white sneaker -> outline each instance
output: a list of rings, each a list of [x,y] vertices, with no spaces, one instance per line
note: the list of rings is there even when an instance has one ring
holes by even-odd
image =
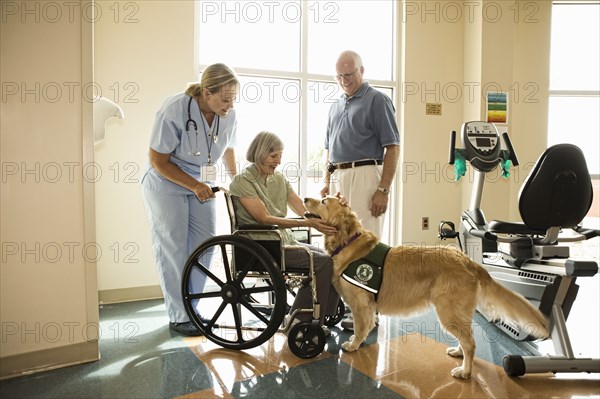
[[[353,316],[351,312],[347,317],[342,320],[341,325],[342,328],[350,331],[354,331],[354,325]],[[375,316],[375,324],[378,325],[379,323],[379,317],[377,313]]]

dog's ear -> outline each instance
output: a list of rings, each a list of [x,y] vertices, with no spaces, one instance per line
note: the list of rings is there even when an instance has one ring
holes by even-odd
[[[353,212],[349,206],[345,208],[342,208],[338,215],[340,218],[339,224],[344,226],[344,228],[349,234],[353,234],[358,231],[362,231],[363,228],[355,212]]]
[[[339,192],[333,197],[337,198],[338,201],[340,205],[344,207],[348,207],[349,205],[347,199]]]

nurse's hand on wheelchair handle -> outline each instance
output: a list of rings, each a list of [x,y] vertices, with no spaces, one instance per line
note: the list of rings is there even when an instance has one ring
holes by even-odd
[[[215,198],[215,193],[218,189],[215,191],[215,188],[211,187],[206,184],[198,181],[193,190],[194,193],[200,202],[203,203],[210,199]]]

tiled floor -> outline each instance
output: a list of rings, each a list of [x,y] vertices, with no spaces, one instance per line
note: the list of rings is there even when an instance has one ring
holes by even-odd
[[[477,347],[472,377],[468,380],[458,380],[450,376],[450,370],[461,362],[445,354],[446,347],[455,343],[454,339],[440,330],[434,311],[412,318],[380,317],[380,324],[369,336],[366,344],[354,353],[343,353],[340,346],[351,334],[336,327],[332,329],[325,351],[315,358],[306,361],[290,353],[285,335],[277,333],[263,345],[244,351],[223,349],[202,337],[188,338],[170,333],[163,300],[156,300],[102,306],[100,310],[101,324],[100,346],[102,358],[97,362],[6,380],[0,382],[0,398],[185,398],[362,398],[600,398],[600,376],[596,374],[541,374],[515,378],[507,377],[501,365],[505,354],[520,354],[553,353],[551,340],[536,344],[513,341],[476,313],[474,320],[474,331]],[[600,275],[579,279],[580,292],[567,321],[574,353],[579,357],[600,357]],[[572,255],[598,260],[600,254],[596,238],[587,247],[573,246]]]
[[[243,351],[223,349],[202,337],[189,338],[173,335],[168,330],[165,308],[161,300],[102,306],[101,311],[101,347],[102,359],[98,362],[2,381],[0,396],[4,398],[295,398],[549,398],[600,397],[600,381],[598,375],[530,375],[520,378],[508,378],[500,365],[504,354],[529,354],[537,352],[536,346],[529,343],[517,343],[509,339],[477,314],[474,320],[477,348],[473,374],[470,380],[458,380],[450,376],[450,371],[460,360],[448,357],[444,349],[455,341],[438,328],[437,320],[433,311],[414,318],[382,317],[378,328],[371,333],[365,346],[353,353],[342,353],[340,346],[351,334],[334,327],[327,342],[326,351],[314,359],[305,360],[298,358],[289,351],[285,335],[278,334],[261,346]],[[592,335],[584,340],[598,342],[597,326],[591,326]],[[597,289],[597,275],[590,284]],[[597,315],[597,301],[594,306]]]

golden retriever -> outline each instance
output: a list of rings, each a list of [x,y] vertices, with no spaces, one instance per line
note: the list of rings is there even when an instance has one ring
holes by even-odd
[[[347,204],[342,204],[337,197],[328,196],[323,199],[305,198],[305,205],[309,212],[321,218],[337,228],[337,234],[325,236],[324,246],[333,259],[333,285],[351,309],[354,317],[354,335],[341,346],[346,351],[356,351],[375,325],[375,311],[385,315],[405,315],[426,310],[433,304],[441,325],[459,341],[459,346],[446,349],[447,354],[454,357],[463,357],[462,365],[453,369],[451,373],[454,377],[467,379],[471,375],[475,346],[472,330],[472,319],[477,305],[486,314],[499,319],[510,321],[531,330],[531,334],[538,338],[548,338],[548,322],[544,315],[523,297],[505,288],[493,280],[486,270],[455,248],[398,246],[390,249],[384,263],[382,282],[377,297],[372,293],[345,280],[341,275],[350,263],[366,256],[379,241],[376,235],[363,229],[355,214]]]

